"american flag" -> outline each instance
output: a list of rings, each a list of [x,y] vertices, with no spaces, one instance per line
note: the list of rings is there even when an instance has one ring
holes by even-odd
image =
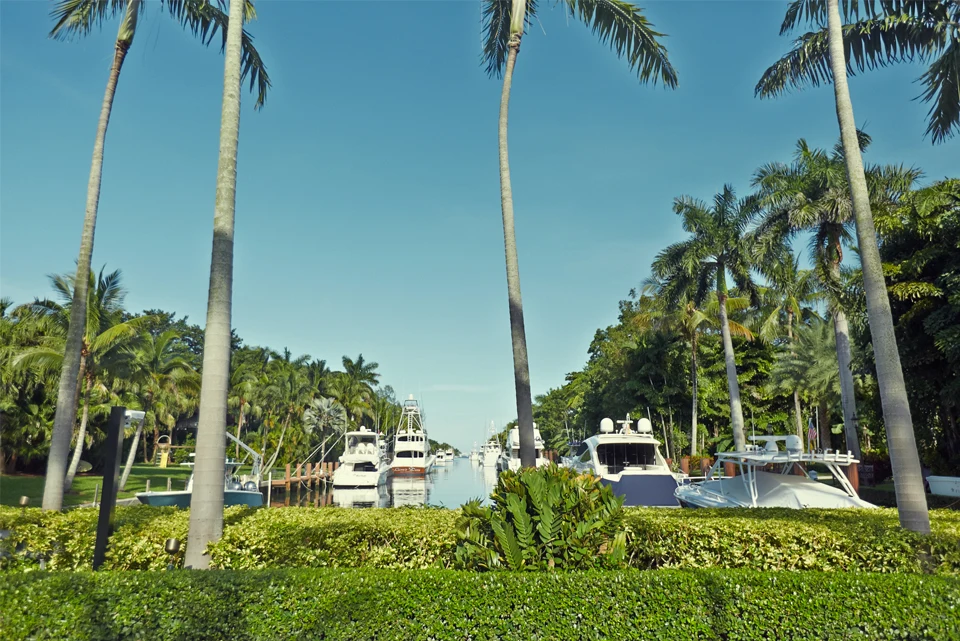
[[[817,430],[815,426],[812,418],[808,418],[808,431],[807,433],[809,450],[812,451],[816,449],[817,434]]]

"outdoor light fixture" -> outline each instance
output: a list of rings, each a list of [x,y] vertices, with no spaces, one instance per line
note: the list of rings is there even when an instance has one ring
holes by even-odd
[[[25,514],[25,510],[28,505],[30,500],[28,496],[21,496],[19,500],[19,505],[21,506],[22,510],[22,514],[26,515]]]
[[[175,569],[174,562],[174,556],[180,551],[180,541],[175,538],[168,538],[165,542],[165,550],[170,556],[170,560],[167,566],[167,571]]]

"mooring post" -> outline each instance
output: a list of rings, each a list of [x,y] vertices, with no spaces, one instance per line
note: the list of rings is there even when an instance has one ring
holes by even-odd
[[[272,479],[272,471],[268,472],[267,489],[267,507],[271,507],[272,493],[273,480]]]
[[[172,479],[171,477],[167,477],[167,490],[168,492],[172,491]]]
[[[151,483],[150,479],[147,479],[145,485],[145,492],[150,492],[150,489]]]
[[[289,506],[290,502],[291,480],[291,465],[286,463],[285,468],[285,494],[284,505]]]

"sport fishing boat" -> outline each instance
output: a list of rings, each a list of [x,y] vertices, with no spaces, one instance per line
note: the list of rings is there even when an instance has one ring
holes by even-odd
[[[683,506],[712,508],[719,507],[851,508],[872,508],[877,506],[860,499],[842,469],[860,462],[849,451],[844,454],[830,449],[804,453],[801,438],[796,435],[782,436],[752,436],[751,440],[764,445],[747,445],[745,451],[718,453],[717,459],[704,480],[679,486],[674,493]],[[814,464],[824,465],[838,483],[839,488],[820,482],[815,471],[807,471],[806,467]],[[737,472],[735,476],[725,477],[721,473],[726,463],[734,464]],[[778,446],[784,442],[784,450]]]
[[[438,450],[435,455],[435,465],[444,465],[450,462],[450,459],[448,459],[447,454],[445,450]]]
[[[362,426],[356,431],[352,431],[345,434],[347,444],[343,454],[339,459],[340,464],[333,475],[333,488],[374,488],[384,483],[388,474],[389,466],[382,456],[378,434]]]
[[[253,457],[251,473],[246,475],[237,475],[237,471],[244,462],[227,458],[225,462],[224,483],[224,506],[237,505],[245,505],[256,507],[263,505],[263,495],[260,491],[262,457],[252,449],[227,431],[226,436],[235,442],[245,451]],[[136,497],[141,503],[152,506],[173,506],[185,509],[190,506],[195,475],[191,472],[184,491],[153,491],[136,493]],[[183,464],[189,467],[194,467],[194,462]]]
[[[489,467],[496,468],[501,452],[501,446],[493,422],[491,422],[491,435],[489,439],[485,444],[481,456],[484,467]]]
[[[426,431],[423,426],[421,412],[417,402],[411,394],[404,402],[402,415],[394,438],[393,459],[390,465],[391,472],[395,476],[404,475],[423,476],[430,472],[435,463],[436,457],[430,453],[430,446]]]
[[[446,457],[448,461],[452,463],[455,460],[456,456],[455,451],[452,449],[447,449],[445,452]]]
[[[660,441],[654,438],[652,425],[648,419],[642,418],[637,421],[636,430],[630,429],[633,422],[628,415],[625,420],[617,421],[621,427],[615,433],[613,421],[607,417],[601,420],[599,434],[586,438],[575,455],[564,459],[563,465],[579,471],[599,476],[603,484],[611,486],[615,494],[624,497],[624,506],[681,507],[674,493],[679,485],[677,475],[672,471],[660,451]]]
[[[499,472],[510,470],[517,471],[521,468],[519,429],[515,427],[511,429],[508,435],[506,447],[500,454],[496,465]],[[544,443],[539,430],[534,422],[534,441],[536,460],[536,467],[543,467],[549,465],[549,460],[543,456]]]

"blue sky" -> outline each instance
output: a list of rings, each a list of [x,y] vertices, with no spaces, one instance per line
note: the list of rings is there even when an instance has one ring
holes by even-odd
[[[480,17],[478,2],[345,2],[260,0],[259,20],[249,25],[275,84],[264,111],[255,113],[246,93],[240,140],[233,324],[247,343],[283,347],[333,362],[360,352],[379,363],[384,382],[422,397],[432,436],[465,447],[482,438],[486,424],[515,417],[499,198],[496,127],[500,85],[479,67]],[[618,301],[646,276],[656,251],[684,236],[671,211],[672,198],[685,194],[707,199],[729,182],[745,193],[752,173],[761,163],[788,159],[798,138],[830,147],[838,135],[830,87],[804,90],[772,102],[753,98],[753,87],[764,69],[788,48],[790,39],[777,36],[785,2],[661,2],[644,2],[647,16],[662,33],[681,82],[676,91],[640,86],[626,64],[559,8],[542,2],[540,24],[526,36],[518,61],[511,104],[510,147],[524,303],[534,393],[562,384],[564,374],[582,367],[594,330],[615,321]],[[150,4],[121,76],[108,138],[93,266],[123,269],[130,309],[164,308],[203,323],[206,305],[223,67],[218,48],[204,48]],[[78,42],[49,41],[49,2],[6,0],[0,7],[0,291],[20,303],[48,293],[46,274],[71,270],[76,258],[94,133],[117,25]],[[933,148],[923,137],[926,106],[916,101],[918,67],[877,71],[850,81],[857,120],[875,139],[866,161],[917,165],[932,179],[957,174],[957,140]]]

